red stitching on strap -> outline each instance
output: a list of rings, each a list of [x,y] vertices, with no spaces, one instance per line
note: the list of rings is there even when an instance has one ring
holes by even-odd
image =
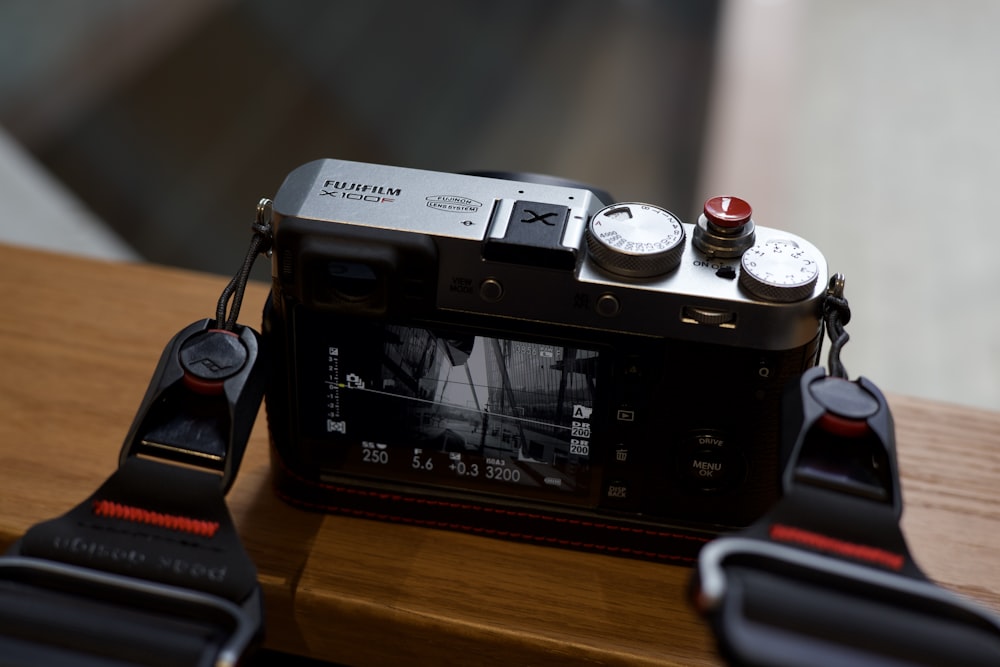
[[[870,563],[890,568],[897,571],[902,569],[905,560],[903,555],[876,547],[846,541],[792,526],[781,524],[775,524],[770,527],[769,532],[771,538],[777,541],[792,543],[848,558],[866,561]]]
[[[137,507],[125,505],[107,500],[96,500],[93,504],[93,513],[97,516],[108,518],[119,519],[156,526],[182,532],[186,532],[204,537],[213,537],[219,527],[219,522],[195,519],[187,517],[156,512]]]

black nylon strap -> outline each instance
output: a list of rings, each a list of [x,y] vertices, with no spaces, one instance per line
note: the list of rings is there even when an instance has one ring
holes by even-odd
[[[243,548],[226,507],[217,475],[158,462],[130,458],[88,499],[63,516],[32,527],[0,563],[0,664],[31,664],[104,665],[133,664],[173,666],[226,664],[242,655],[259,637],[262,616],[261,599],[253,564]]]
[[[19,554],[130,576],[212,594],[239,604],[248,597],[256,584],[256,570],[241,544],[222,495],[218,475],[142,459],[133,458],[127,460],[92,496],[63,516],[32,527],[21,540]],[[117,514],[109,517],[98,514],[98,503],[116,504]],[[215,527],[212,536],[202,526]]]
[[[264,389],[263,364],[258,363],[258,335],[245,327],[218,331],[208,319],[190,325],[168,342],[122,449],[118,469],[87,499],[62,516],[33,526],[0,561],[0,665],[151,665],[167,667],[194,665],[234,665],[260,638],[263,626],[262,600],[255,567],[244,550],[225,502],[225,493],[235,478]]]
[[[810,369],[789,395],[785,405],[787,457],[783,497],[769,513],[745,531],[710,542],[701,552],[694,581],[695,603],[711,624],[720,652],[732,666],[775,667],[810,665],[821,667],[888,667],[950,665],[980,667],[1000,665],[1000,619],[932,583],[913,560],[899,525],[902,508],[892,420],[883,394],[864,377],[856,382],[826,376],[822,368]]]
[[[1000,626],[991,615],[919,576],[899,574],[761,540],[732,537],[716,541],[704,549],[699,565],[699,605],[707,615],[723,656],[734,666],[775,667],[814,665],[821,667],[885,667],[953,665],[981,667],[1000,664]]]
[[[120,453],[118,468],[92,496],[62,516],[34,526],[0,560],[0,666],[63,665],[74,667],[111,667],[125,665],[234,667],[261,637],[263,629],[262,598],[255,569],[238,536],[224,499],[236,476],[263,395],[266,378],[257,332],[237,323],[243,293],[256,256],[270,251],[270,200],[259,201],[253,238],[241,269],[221,293],[216,320],[194,322],[174,336],[165,348]]]
[[[39,559],[9,557],[0,560],[0,665],[147,665],[159,667],[175,667],[179,665],[234,665],[256,639],[259,617],[247,612],[260,603],[257,597],[242,608],[215,597]]]

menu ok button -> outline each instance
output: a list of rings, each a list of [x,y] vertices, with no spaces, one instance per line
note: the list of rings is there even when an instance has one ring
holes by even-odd
[[[702,432],[691,434],[679,462],[678,470],[689,487],[703,491],[720,491],[728,489],[740,483],[746,475],[746,465],[742,455],[726,436],[715,432]]]

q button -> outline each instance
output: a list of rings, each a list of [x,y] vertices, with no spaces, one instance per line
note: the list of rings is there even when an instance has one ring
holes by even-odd
[[[753,378],[757,383],[767,383],[773,381],[777,374],[775,367],[775,360],[768,356],[754,357],[751,363]]]

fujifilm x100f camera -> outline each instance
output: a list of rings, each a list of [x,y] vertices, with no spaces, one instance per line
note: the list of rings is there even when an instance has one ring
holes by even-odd
[[[263,323],[275,365],[267,400],[278,492],[295,504],[333,512],[660,559],[687,559],[718,530],[747,524],[764,512],[779,495],[779,403],[784,384],[817,362],[828,267],[818,249],[798,236],[754,224],[748,203],[734,197],[711,198],[694,226],[656,205],[616,202],[587,188],[321,159],[291,171],[274,198],[273,289]]]

